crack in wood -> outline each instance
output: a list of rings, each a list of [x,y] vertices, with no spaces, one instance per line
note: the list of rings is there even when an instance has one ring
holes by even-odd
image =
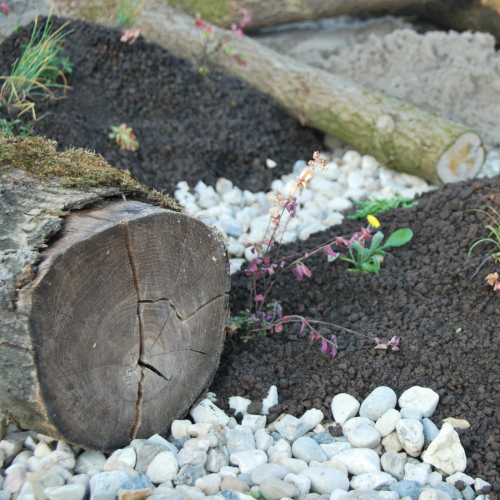
[[[157,369],[153,366],[149,364],[142,361],[139,361],[139,366],[145,367],[164,379],[169,383],[170,383],[173,377],[173,375],[169,378],[168,378]]]
[[[145,376],[145,369],[141,369],[141,377],[138,384],[138,396],[136,404],[136,417],[134,425],[131,430],[130,439],[132,440],[136,438],[138,430],[141,424],[142,414],[143,390],[143,384]]]

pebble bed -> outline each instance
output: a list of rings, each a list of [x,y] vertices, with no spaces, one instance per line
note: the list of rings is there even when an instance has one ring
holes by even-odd
[[[316,169],[314,176],[304,193],[297,197],[299,204],[296,217],[288,223],[286,232],[283,237],[284,244],[299,240],[307,240],[311,235],[341,224],[347,211],[353,209],[353,200],[392,198],[398,193],[407,198],[437,188],[421,178],[391,170],[378,163],[373,157],[350,150],[337,158],[334,153],[321,153],[328,161],[326,173]],[[239,270],[244,262],[254,257],[250,249],[244,249],[247,243],[261,243],[264,239],[270,220],[269,209],[271,205],[264,192],[253,193],[247,190],[242,190],[227,179],[219,178],[215,186],[208,186],[199,180],[193,191],[186,181],[178,182],[175,197],[190,215],[197,217],[227,235],[231,274]],[[301,160],[296,162],[291,173],[272,182],[270,194],[277,190],[288,196],[292,184],[297,182],[297,177],[307,165],[305,161]],[[491,153],[478,177],[498,175],[500,171],[500,155]],[[277,164],[274,160],[267,159],[267,168],[275,168]],[[286,214],[281,221],[287,222]]]
[[[348,393],[336,394],[331,403],[334,422],[325,422],[323,413],[317,409],[307,410],[300,419],[286,413],[268,425],[265,416],[278,401],[277,387],[271,386],[267,398],[257,405],[240,396],[229,398],[230,416],[215,405],[215,395],[211,394],[190,410],[191,420],[174,420],[168,440],[156,434],[148,439],[134,439],[127,447],[117,450],[109,456],[99,452],[87,451],[30,431],[21,431],[12,423],[0,443],[0,465],[6,467],[0,479],[0,500],[139,500],[150,498],[157,500],[269,500],[290,499],[318,500],[489,500],[492,488],[485,480],[465,475],[467,459],[456,429],[468,429],[469,422],[451,417],[442,421],[440,429],[430,420],[439,402],[439,395],[429,388],[414,386],[398,397],[390,387],[379,386],[361,403]],[[260,414],[247,413],[253,408],[260,408]]]

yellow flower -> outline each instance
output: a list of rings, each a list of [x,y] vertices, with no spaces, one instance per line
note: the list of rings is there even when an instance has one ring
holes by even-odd
[[[368,215],[367,218],[367,219],[369,223],[372,227],[376,228],[380,227],[380,223],[376,217],[372,215]]]

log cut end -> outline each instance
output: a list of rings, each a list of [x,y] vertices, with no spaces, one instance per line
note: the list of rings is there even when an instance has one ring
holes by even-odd
[[[74,212],[66,218],[62,232],[43,255],[35,282],[20,291],[19,309],[30,318],[30,331],[36,355],[37,380],[49,422],[63,438],[72,443],[99,450],[109,450],[126,445],[131,438],[147,438],[156,433],[165,433],[173,420],[185,414],[193,403],[211,382],[217,368],[224,338],[224,329],[228,314],[229,273],[225,246],[214,232],[200,221],[185,215],[136,202],[110,202],[104,206]]]
[[[485,159],[485,150],[480,137],[471,131],[460,136],[448,149],[439,160],[436,171],[439,178],[443,183],[462,181],[476,176],[480,171]]]

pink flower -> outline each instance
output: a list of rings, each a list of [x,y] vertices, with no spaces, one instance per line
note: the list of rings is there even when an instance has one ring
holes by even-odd
[[[307,268],[307,266],[301,262],[298,262],[295,267],[293,271],[293,272],[296,276],[299,282],[302,278],[304,274],[308,277],[312,276],[311,275],[311,271]]]
[[[264,300],[264,296],[261,294],[258,295],[254,297],[254,301],[259,302],[259,301],[263,301]]]
[[[311,345],[312,345],[317,342],[317,341],[321,339],[321,337],[316,331],[312,330],[311,335],[310,333]]]
[[[394,335],[392,339],[387,343],[387,347],[388,346],[390,345],[393,351],[398,351],[399,349],[399,347],[398,346],[401,340],[401,338]]]
[[[322,353],[329,353],[330,351],[330,347],[329,343],[325,340],[322,340],[322,344],[321,349],[320,349]]]
[[[276,332],[278,333],[282,331],[283,330],[283,326],[282,323],[278,323],[275,327]]]
[[[11,12],[5,3],[1,3],[0,6],[0,11],[5,15],[7,15]]]
[[[333,344],[332,345],[331,350],[331,354],[333,358],[336,356],[337,352],[337,339],[335,335],[332,335],[331,339]]]

